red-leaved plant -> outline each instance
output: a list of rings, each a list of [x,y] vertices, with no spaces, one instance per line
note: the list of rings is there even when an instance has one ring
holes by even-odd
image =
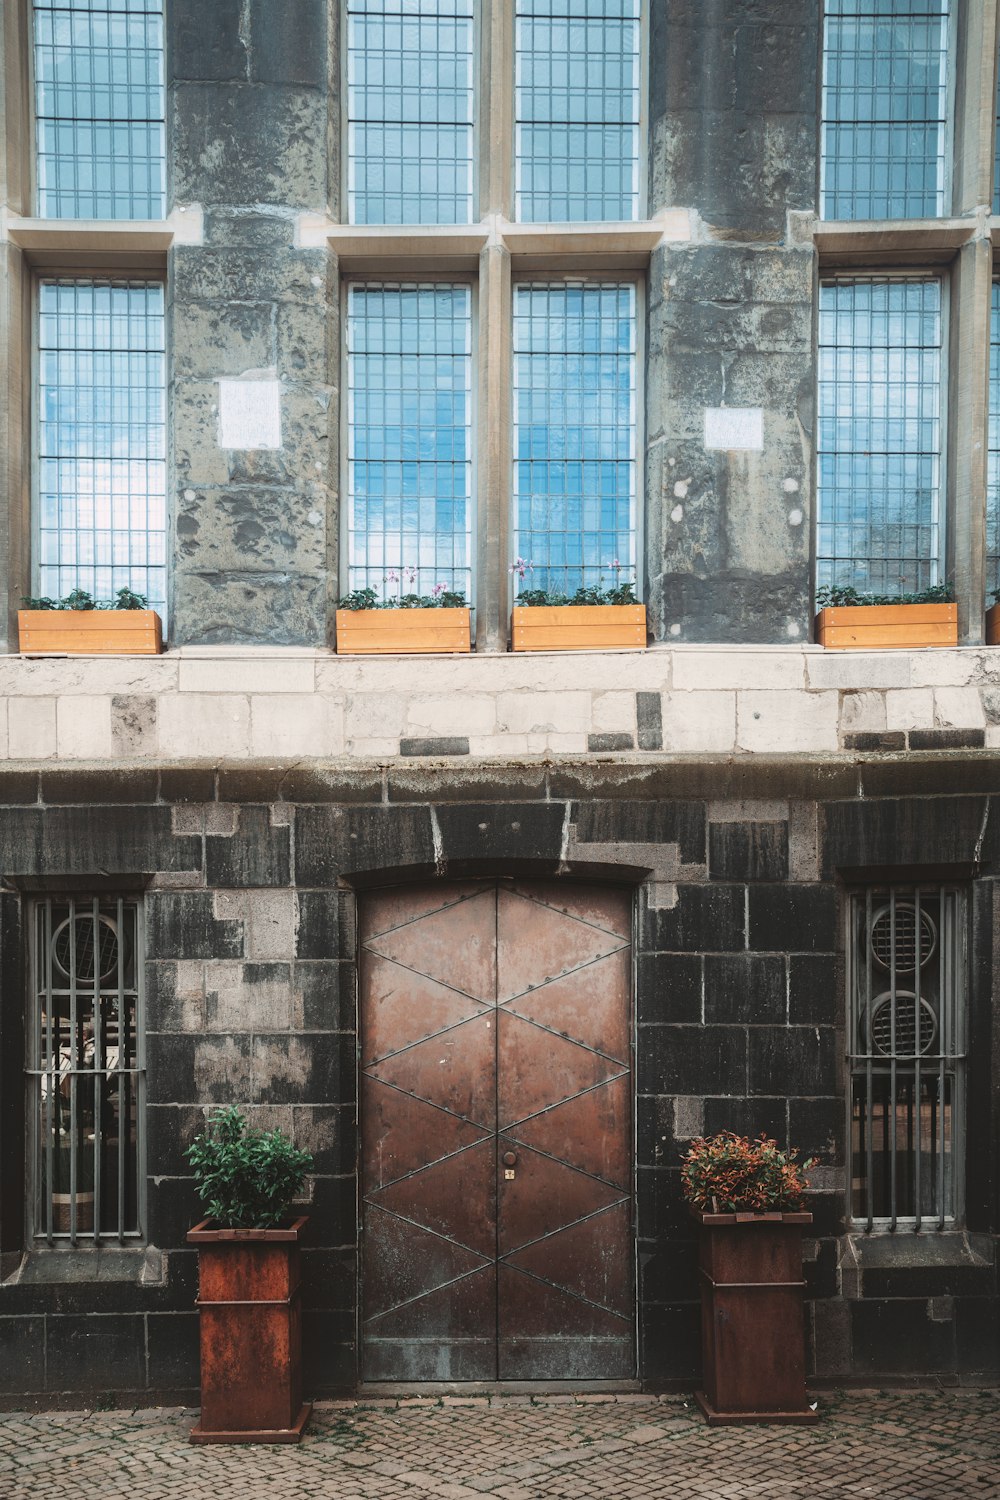
[[[774,1140],[762,1134],[756,1141],[725,1130],[710,1138],[694,1138],[682,1161],[682,1185],[685,1198],[698,1210],[718,1213],[796,1211],[804,1207],[804,1195],[808,1185],[804,1175],[815,1163],[815,1157],[797,1163],[798,1150],[782,1151]]]

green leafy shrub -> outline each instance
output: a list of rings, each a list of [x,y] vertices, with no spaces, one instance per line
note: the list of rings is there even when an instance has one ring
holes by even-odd
[[[444,584],[436,586],[430,595],[419,595],[415,593],[408,593],[395,598],[381,599],[373,587],[355,590],[341,597],[336,604],[339,609],[352,611],[382,609],[451,608],[467,607],[467,602],[464,592],[445,589]]]
[[[518,595],[515,602],[520,607],[530,607],[572,605],[633,605],[639,602],[636,596],[634,583],[628,582],[605,589],[599,586],[582,586],[571,595],[552,590],[542,589],[525,590]]]
[[[709,1138],[695,1138],[682,1159],[681,1179],[684,1196],[695,1208],[705,1212],[757,1212],[798,1210],[803,1207],[804,1195],[808,1185],[804,1174],[816,1163],[814,1157],[798,1163],[796,1150],[782,1152],[774,1140],[764,1135],[754,1140],[726,1131]]]
[[[314,1164],[310,1153],[296,1149],[280,1129],[265,1133],[251,1128],[237,1106],[220,1108],[209,1117],[207,1127],[184,1152],[193,1170],[198,1194],[208,1217],[220,1228],[274,1228],[287,1217],[291,1203],[301,1192],[306,1174]]]
[[[148,607],[146,597],[127,588],[119,589],[112,601],[95,601],[87,591],[77,588],[72,591],[60,601],[46,596],[22,597],[22,605],[27,610],[65,610],[80,611],[103,610],[144,610]]]
[[[940,583],[918,591],[892,594],[881,594],[870,592],[860,592],[851,586],[839,585],[824,585],[817,590],[816,603],[818,608],[833,607],[908,604],[943,603],[954,602],[955,595],[952,583]]]

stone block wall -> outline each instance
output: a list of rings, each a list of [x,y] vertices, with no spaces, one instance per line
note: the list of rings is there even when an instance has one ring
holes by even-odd
[[[992,978],[999,907],[1000,813],[992,792],[954,788],[950,762],[930,755],[921,768],[885,761],[880,795],[862,795],[853,766],[803,757],[796,763],[480,767],[439,765],[429,786],[424,768],[266,765],[106,772],[101,805],[95,805],[95,775],[82,769],[12,770],[0,776],[4,997],[0,1020],[0,1149],[8,1162],[23,1152],[18,918],[33,890],[77,882],[146,891],[148,1246],[138,1252],[35,1253],[22,1263],[24,1202],[8,1184],[0,1205],[0,1245],[8,1278],[0,1287],[0,1378],[48,1403],[111,1388],[136,1400],[193,1400],[197,1380],[193,1253],[183,1243],[198,1206],[180,1154],[213,1103],[241,1102],[258,1122],[280,1123],[315,1154],[306,1267],[307,1386],[316,1396],[351,1389],[356,1379],[357,1179],[355,906],[371,883],[514,874],[627,882],[636,899],[636,1218],[641,1373],[648,1386],[691,1385],[698,1375],[698,1308],[692,1227],[679,1194],[679,1158],[693,1134],[725,1128],[766,1132],[821,1159],[810,1203],[817,1220],[808,1248],[810,1375],[828,1381],[918,1375],[954,1381],[996,1379],[998,1157],[983,1146],[999,1129],[991,1071],[1000,1061]],[[870,1240],[845,1225],[843,891],[860,858],[869,868],[960,872],[974,894],[970,954],[966,1228],[951,1233]]]

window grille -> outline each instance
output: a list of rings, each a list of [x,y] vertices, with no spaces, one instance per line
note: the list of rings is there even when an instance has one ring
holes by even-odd
[[[939,582],[943,544],[942,495],[942,291],[939,279],[863,278],[831,281],[820,287],[818,371],[817,582],[893,594],[920,589]]]
[[[143,1234],[142,1184],[144,1079],[142,926],[140,907],[135,900],[96,898],[38,900],[33,909],[30,973],[32,992],[29,1063],[29,1137],[33,1188],[32,1234],[52,1244],[131,1239]]]
[[[348,522],[348,588],[374,587],[381,597],[392,598],[407,593],[430,594],[440,585],[472,595],[472,333],[470,285],[426,283],[422,284],[351,284],[347,292]]]
[[[37,592],[61,598],[77,586],[104,600],[125,586],[146,596],[150,607],[166,613],[166,462],[164,292],[162,282],[47,279],[39,284],[36,551]]]
[[[348,195],[351,223],[469,223],[473,214],[474,0],[347,0],[348,149]]]
[[[33,0],[36,139],[37,211],[43,217],[110,219],[160,219],[165,213],[165,138],[163,0]]]
[[[520,284],[514,289],[514,552],[533,564],[520,589],[543,588],[571,593],[581,586],[608,586],[635,580],[636,561],[637,427],[637,332],[635,284]]]
[[[638,219],[640,198],[639,147],[640,111],[640,0],[517,0],[515,25],[516,217],[522,221],[622,221]]]
[[[965,969],[964,892],[952,887],[901,886],[871,889],[851,896],[849,953],[851,1113],[851,1215],[869,1230],[877,1227],[942,1228],[959,1215],[959,1157],[963,1103]]]
[[[828,219],[857,220],[938,216],[945,211],[948,74],[949,0],[825,0],[821,180],[822,215]]]
[[[988,592],[1000,587],[1000,283],[993,282],[991,297],[991,332],[989,378],[986,525],[986,583]]]

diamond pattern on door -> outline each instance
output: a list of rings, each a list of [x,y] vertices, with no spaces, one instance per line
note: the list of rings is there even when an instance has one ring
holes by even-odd
[[[365,1377],[373,1380],[612,1379],[633,1375],[631,1236],[630,904],[626,893],[565,884],[517,882],[400,888],[369,897],[362,910],[363,1357]]]

